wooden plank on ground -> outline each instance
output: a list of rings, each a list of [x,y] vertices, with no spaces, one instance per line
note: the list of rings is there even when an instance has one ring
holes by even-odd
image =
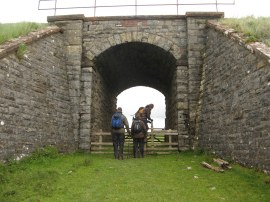
[[[215,167],[205,162],[200,163],[206,168],[213,170],[217,172],[224,172],[224,170],[218,167]]]
[[[226,169],[231,169],[232,168],[227,161],[224,160],[219,158],[215,159],[214,157],[213,161],[217,163],[221,168]]]

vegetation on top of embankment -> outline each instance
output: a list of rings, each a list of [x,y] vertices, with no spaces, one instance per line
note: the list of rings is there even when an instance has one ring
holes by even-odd
[[[1,44],[11,39],[26,35],[30,32],[47,26],[46,22],[45,24],[32,22],[21,22],[19,23],[9,23],[1,24],[0,22],[0,44]]]
[[[230,27],[236,31],[244,34],[247,43],[252,42],[259,41],[264,43],[270,46],[270,17],[260,17],[256,18],[252,16],[240,18],[225,18],[220,21],[221,23]],[[14,23],[0,24],[0,44],[5,42],[9,40],[20,36],[25,35],[30,32],[47,26],[47,24],[38,23],[30,22],[21,22],[19,23]]]
[[[220,22],[225,25],[244,35],[246,44],[247,43],[254,42],[262,42],[269,46],[270,46],[270,17],[260,17],[256,18],[252,16],[247,16],[249,17],[237,18],[226,18],[221,20]]]

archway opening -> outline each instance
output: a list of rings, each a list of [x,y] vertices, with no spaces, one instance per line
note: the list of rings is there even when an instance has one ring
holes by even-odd
[[[166,109],[165,101],[165,97],[162,93],[157,90],[153,88],[142,86],[136,86],[138,87],[133,87],[126,90],[121,93],[117,96],[117,105],[118,107],[122,107],[124,115],[126,116],[128,120],[130,125],[131,125],[135,112],[137,111],[139,107],[145,107],[146,105],[151,103],[154,104],[154,108],[151,112],[151,117],[154,121],[153,122],[153,126],[154,128],[163,129],[165,128],[165,121],[166,117],[165,113]]]
[[[117,97],[119,94],[127,89],[138,86],[146,86],[155,89],[165,97],[166,109],[166,122],[164,117],[162,127],[168,129],[177,129],[177,96],[174,96],[177,94],[176,59],[170,52],[166,51],[162,48],[152,44],[141,42],[128,42],[113,46],[105,50],[94,59],[93,78],[92,92],[91,123],[92,131],[98,130],[109,131],[111,117],[117,106]],[[133,115],[140,106],[141,105],[137,105],[127,116]],[[155,100],[147,102],[147,101],[140,104],[144,106],[155,101]],[[153,113],[157,111],[157,104],[153,112]],[[146,98],[142,97],[142,101]]]

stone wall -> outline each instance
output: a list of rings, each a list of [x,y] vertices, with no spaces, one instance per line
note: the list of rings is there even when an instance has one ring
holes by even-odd
[[[191,12],[186,14],[187,18],[187,44],[188,56],[187,54],[188,59],[187,72],[188,77],[186,85],[188,86],[186,95],[188,96],[188,106],[186,106],[179,116],[181,121],[186,121],[185,125],[188,129],[189,144],[191,148],[196,143],[195,138],[195,129],[197,114],[199,97],[199,93],[201,82],[202,69],[204,61],[203,60],[203,54],[205,50],[207,36],[206,29],[206,25],[209,20],[217,20],[223,17],[223,13],[216,14],[206,13],[195,13]],[[185,82],[185,80],[181,78],[181,82]]]
[[[53,24],[56,25],[61,29],[63,43],[61,47],[65,54],[65,59],[64,63],[67,69],[67,77],[69,86],[68,90],[70,99],[70,107],[72,116],[73,134],[75,139],[76,145],[80,145],[80,142],[85,142],[86,146],[90,144],[90,140],[89,135],[90,131],[90,127],[85,124],[87,121],[91,119],[90,110],[88,105],[89,101],[84,99],[90,96],[81,96],[81,88],[84,88],[86,83],[89,79],[82,75],[82,70],[84,66],[82,64],[82,30],[83,24],[82,15],[74,15],[76,16],[60,19]],[[81,129],[80,124],[86,126],[85,128]],[[50,22],[49,17],[47,22]],[[88,72],[85,69],[84,73]],[[84,112],[81,114],[81,110]]]
[[[0,159],[19,158],[39,147],[47,145],[54,145],[63,151],[70,151],[75,149],[74,141],[74,137],[72,132],[73,126],[70,108],[70,100],[68,91],[69,87],[67,77],[67,72],[65,64],[65,53],[62,48],[63,44],[62,36],[58,27],[50,27],[40,32],[31,33],[29,36],[20,38],[2,45],[0,53]],[[25,43],[27,50],[19,60],[17,52],[20,43]]]
[[[270,49],[258,43],[250,45],[246,45],[240,37],[231,30],[226,29],[212,23],[207,31],[208,36],[204,62],[204,68],[200,105],[201,112],[198,125],[199,143],[202,148],[208,149],[225,158],[233,159],[242,164],[247,166],[254,167],[270,172],[270,104],[269,100],[270,96]]]

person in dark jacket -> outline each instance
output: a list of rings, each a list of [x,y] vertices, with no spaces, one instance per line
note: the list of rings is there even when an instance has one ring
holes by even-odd
[[[152,122],[153,120],[151,117],[151,111],[154,107],[154,105],[152,104],[147,105],[145,106],[142,114],[141,115],[141,119],[144,123],[146,127],[146,131],[148,131],[149,127],[148,126],[148,122]]]
[[[130,134],[129,124],[127,118],[122,113],[122,108],[120,107],[118,107],[116,112],[120,114],[121,116],[122,121],[121,128],[118,129],[112,128],[111,132],[112,136],[113,145],[114,149],[114,155],[115,159],[119,159],[123,160],[123,153],[125,137],[125,127],[127,131]]]
[[[132,123],[131,130],[131,136],[133,139],[133,157],[136,158],[140,157],[143,158],[144,156],[144,146],[146,135],[146,131],[147,133],[146,127],[143,121],[139,118],[135,118]],[[141,125],[140,126],[140,131],[136,131],[135,126],[137,124]]]

